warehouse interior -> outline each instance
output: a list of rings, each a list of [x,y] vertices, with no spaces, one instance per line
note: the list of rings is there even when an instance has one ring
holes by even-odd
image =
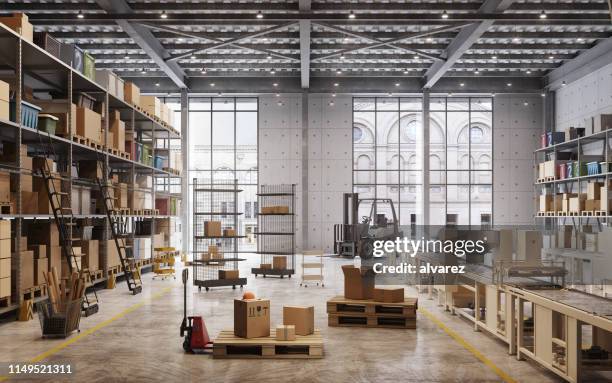
[[[0,6],[0,347],[0,381],[171,381],[205,379],[233,382],[268,381],[553,382],[612,382],[612,3],[607,0],[391,0],[380,2],[365,0],[5,0]]]

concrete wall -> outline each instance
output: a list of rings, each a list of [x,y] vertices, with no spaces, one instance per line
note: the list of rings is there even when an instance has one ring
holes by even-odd
[[[348,96],[330,97],[332,95],[308,94],[305,101],[301,94],[283,94],[278,97],[274,95],[265,95],[260,97],[259,154],[259,180],[260,184],[293,183],[297,185],[296,209],[297,243],[298,251],[304,248],[331,251],[333,243],[333,224],[341,222],[342,212],[342,194],[352,190],[352,97]],[[308,230],[307,235],[303,235],[304,230]],[[301,199],[306,195],[307,201]],[[307,166],[307,172],[302,171]]]
[[[493,194],[493,220],[495,225],[533,224],[535,211],[534,195],[534,162],[533,151],[538,147],[540,134],[543,130],[543,99],[539,94],[535,95],[497,95],[494,100],[493,157]]]
[[[561,131],[571,126],[580,127],[584,127],[584,118],[595,116],[599,114],[612,113],[612,64],[610,64],[576,81],[569,83],[556,91],[555,104],[556,130]]]

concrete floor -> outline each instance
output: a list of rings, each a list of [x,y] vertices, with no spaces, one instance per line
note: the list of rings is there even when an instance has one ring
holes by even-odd
[[[325,287],[299,287],[298,275],[290,279],[263,278],[250,275],[250,267],[257,264],[257,256],[241,263],[241,275],[249,275],[246,290],[253,291],[258,297],[271,299],[271,324],[282,323],[282,305],[287,304],[314,304],[316,327],[320,328],[325,340],[325,358],[318,360],[214,360],[209,356],[184,354],[179,329],[183,313],[181,280],[152,280],[152,273],[143,274],[144,292],[136,296],[130,296],[124,283],[118,283],[115,290],[100,291],[100,313],[81,321],[81,336],[74,335],[66,340],[41,340],[38,320],[0,324],[0,364],[5,374],[7,362],[71,363],[74,374],[69,378],[79,381],[123,381],[127,382],[176,381],[255,382],[272,381],[347,382],[500,382],[502,378],[426,317],[420,313],[416,330],[350,328],[328,328],[325,302],[332,296],[342,294],[343,280],[340,265],[351,261],[327,258],[325,262]],[[556,382],[561,380],[532,362],[519,361],[507,355],[507,347],[499,341],[480,332],[476,333],[466,321],[442,311],[435,304],[422,296],[419,304],[476,348],[500,369],[517,382]],[[233,299],[241,296],[242,291],[229,288],[217,288],[207,292],[191,288],[188,294],[188,311],[204,316],[210,334],[213,338],[220,330],[233,328]],[[58,381],[61,376],[54,376],[39,381]],[[408,294],[417,295],[414,290],[408,288]]]

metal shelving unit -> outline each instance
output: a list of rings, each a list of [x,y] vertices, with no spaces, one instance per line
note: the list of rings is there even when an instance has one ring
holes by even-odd
[[[258,217],[258,230],[255,234],[257,238],[257,254],[261,255],[261,266],[250,270],[256,277],[260,275],[267,276],[291,277],[295,272],[296,259],[295,248],[295,184],[282,184],[280,185],[260,185],[257,195],[259,208]],[[282,257],[286,258],[286,269],[274,268],[274,257]],[[271,206],[288,206],[288,212],[262,212]],[[269,265],[270,267],[260,267],[263,265]]]
[[[126,124],[126,132],[133,132],[137,138],[151,143],[152,155],[155,155],[155,139],[180,139],[180,134],[175,129],[164,126],[135,107],[109,93],[101,86],[33,43],[23,39],[15,32],[0,23],[0,49],[5,58],[4,63],[13,71],[15,80],[11,86],[16,104],[16,121],[0,120],[0,140],[20,145],[27,145],[28,156],[44,156],[52,146],[55,158],[51,158],[58,164],[58,170],[62,178],[63,206],[71,206],[73,184],[90,187],[92,191],[97,191],[96,181],[75,177],[73,167],[81,160],[102,160],[114,174],[119,174],[130,186],[138,175],[152,175],[153,185],[149,190],[154,202],[156,193],[155,182],[159,177],[176,178],[181,176],[110,153],[108,133],[111,112],[119,111],[121,118]],[[37,93],[52,93],[66,109],[68,122],[74,118],[69,107],[84,92],[101,105],[102,123],[102,150],[76,141],[71,124],[67,124],[69,132],[63,136],[51,134],[21,125],[21,108],[23,89],[26,85]],[[108,222],[103,214],[91,210],[90,214],[73,214],[77,221],[90,222],[102,231],[99,255],[103,277],[94,279],[99,284],[108,278],[108,265],[106,240],[110,239]],[[9,214],[0,214],[0,219],[8,219],[12,221],[11,229],[13,237],[18,238],[25,234],[28,222],[48,220],[52,224],[53,214],[24,214],[20,192],[16,194],[14,210]],[[16,190],[22,190],[22,175],[37,176],[35,169],[31,172],[23,168],[19,150],[13,161],[0,164],[0,171],[15,173]],[[0,315],[18,309],[24,299],[20,273],[16,272],[10,307],[0,307]],[[19,254],[26,249],[21,249],[20,242],[16,241],[12,261],[13,269],[20,270],[21,263]],[[149,215],[131,215],[126,216],[132,221],[168,218]],[[44,296],[37,296],[33,301],[42,300]],[[110,180],[105,173],[102,181]],[[152,232],[156,229],[153,221]]]
[[[207,291],[212,287],[231,286],[235,289],[238,285],[242,288],[247,282],[247,278],[220,278],[220,271],[238,270],[238,262],[246,260],[238,257],[238,240],[246,237],[239,234],[238,217],[242,213],[237,211],[238,201],[238,195],[242,190],[238,189],[237,180],[229,181],[223,181],[199,180],[194,177],[193,182],[193,277],[194,284],[200,291],[203,286]],[[219,221],[221,225],[221,235],[207,235],[204,229],[206,221]],[[223,236],[223,230],[232,229],[236,232],[232,236]]]

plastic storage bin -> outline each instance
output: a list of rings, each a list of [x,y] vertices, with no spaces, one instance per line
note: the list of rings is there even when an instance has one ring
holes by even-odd
[[[548,146],[555,145],[564,142],[565,138],[565,133],[563,132],[548,132],[547,135],[548,141],[547,139]]]
[[[29,128],[37,129],[38,123],[38,116],[41,109],[37,106],[24,101],[21,101],[21,124]],[[11,121],[16,122],[16,101],[11,99],[10,104],[10,108],[9,117]]]
[[[83,72],[84,76],[85,76],[93,81],[95,81],[95,61],[93,57],[89,54],[84,52],[83,57]]]
[[[573,173],[573,177],[578,177],[587,175],[588,173],[586,164],[576,161],[574,162],[573,163],[573,167],[572,171]]]
[[[164,166],[167,160],[166,161],[166,157],[162,156],[155,156],[154,163],[154,167],[158,169],[163,169]]]
[[[52,115],[44,114],[40,114],[38,117],[38,130],[46,132],[55,135],[57,126],[59,120],[60,119]]]
[[[587,174],[590,175],[594,175],[599,174],[601,173],[599,163],[597,162],[590,162],[588,163],[587,164]]]
[[[571,178],[575,177],[573,170],[574,168],[573,166],[574,162],[569,162],[567,163],[566,164],[566,178]]]

